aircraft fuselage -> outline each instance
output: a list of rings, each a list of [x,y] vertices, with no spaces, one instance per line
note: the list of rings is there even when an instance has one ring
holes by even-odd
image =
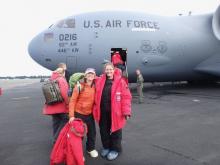
[[[29,52],[34,60],[44,67],[54,70],[59,62],[66,62],[70,72],[75,72],[84,71],[87,67],[91,67],[95,68],[98,74],[102,73],[103,62],[105,59],[110,60],[111,57],[110,52],[112,48],[121,48],[127,51],[126,60],[129,78],[130,81],[135,81],[136,78],[135,71],[139,67],[146,81],[170,81],[193,80],[216,78],[216,76],[201,73],[195,69],[205,60],[213,56],[218,55],[220,51],[219,42],[214,35],[212,29],[212,15],[190,16],[165,17],[149,15],[141,13],[131,12],[114,12],[99,12],[89,13],[73,16],[59,22],[46,30],[33,39],[29,47]]]

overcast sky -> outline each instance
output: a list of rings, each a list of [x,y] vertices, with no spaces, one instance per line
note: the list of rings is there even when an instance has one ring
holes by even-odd
[[[219,4],[220,0],[185,0],[183,1],[177,0],[105,0],[6,0],[1,2],[0,13],[1,26],[0,31],[1,53],[0,76],[34,75],[50,75],[50,71],[42,67],[31,59],[27,51],[28,44],[33,37],[59,20],[75,14],[92,11],[109,10],[129,10],[140,11],[153,14],[169,16],[178,15],[179,12],[187,15],[188,11],[192,11],[192,14],[211,13],[215,11]]]

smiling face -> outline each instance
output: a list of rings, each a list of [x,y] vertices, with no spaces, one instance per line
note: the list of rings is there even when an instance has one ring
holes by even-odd
[[[108,66],[108,63],[105,67],[105,70],[104,70],[106,74],[109,79],[113,79],[114,70],[114,66],[110,64]]]
[[[90,72],[85,75],[85,79],[88,81],[93,81],[95,78],[95,74],[91,72]]]

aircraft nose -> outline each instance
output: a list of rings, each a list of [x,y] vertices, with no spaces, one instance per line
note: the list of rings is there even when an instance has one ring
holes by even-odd
[[[41,41],[41,37],[42,36],[38,35],[32,39],[28,46],[28,52],[29,54],[32,58],[33,59],[38,62],[39,62],[39,58],[41,55],[42,46],[40,45],[42,44]]]

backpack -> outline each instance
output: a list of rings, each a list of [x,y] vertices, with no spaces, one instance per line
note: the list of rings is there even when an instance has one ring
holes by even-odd
[[[71,97],[73,90],[76,84],[77,86],[80,94],[81,89],[81,85],[80,82],[83,78],[84,79],[85,74],[83,73],[77,72],[79,73],[76,73],[72,74],[69,80],[69,84],[70,88],[68,92],[68,96]]]
[[[57,79],[56,80],[52,80],[51,79],[47,80],[47,81],[43,83],[42,88],[43,94],[45,98],[46,102],[46,104],[51,105],[58,103],[63,102],[63,100],[60,90]]]

